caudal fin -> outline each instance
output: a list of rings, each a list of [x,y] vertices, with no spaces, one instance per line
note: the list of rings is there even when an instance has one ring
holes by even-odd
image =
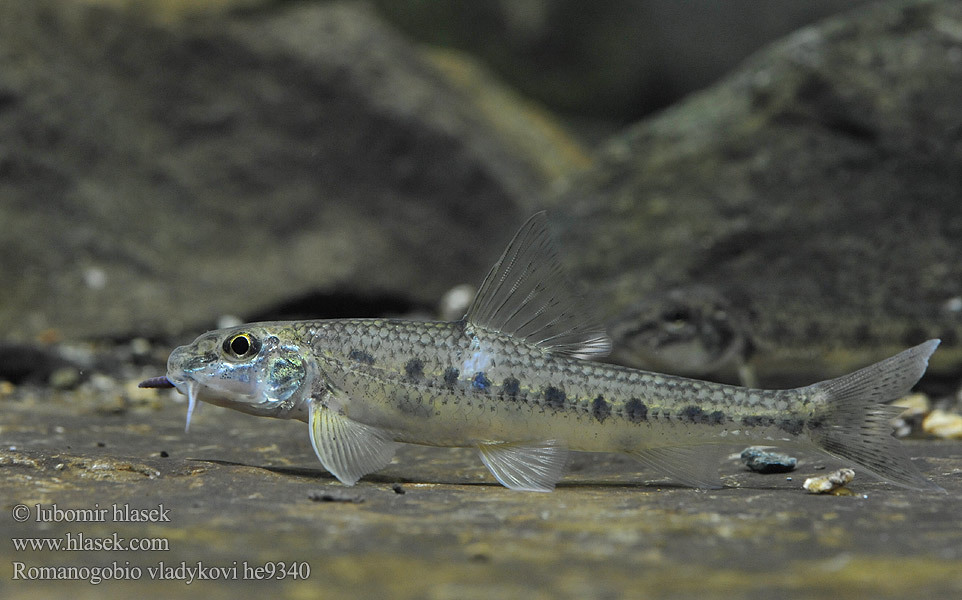
[[[905,454],[899,441],[892,436],[892,418],[899,414],[900,409],[885,404],[906,394],[925,372],[929,358],[941,341],[934,339],[904,351],[894,356],[850,374],[810,386],[813,398],[819,405],[808,425],[809,436],[816,445],[833,455],[850,460],[867,470],[894,484],[913,489],[943,490],[924,476]]]

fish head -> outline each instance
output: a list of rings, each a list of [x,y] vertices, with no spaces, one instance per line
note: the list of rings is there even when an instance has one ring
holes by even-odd
[[[280,324],[251,324],[204,333],[189,344],[175,348],[168,359],[166,380],[189,398],[188,427],[195,399],[259,416],[292,418],[300,408],[301,390],[309,390],[317,370],[315,362],[298,344],[295,337]]]

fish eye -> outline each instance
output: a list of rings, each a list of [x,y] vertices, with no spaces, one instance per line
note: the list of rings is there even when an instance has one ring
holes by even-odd
[[[248,333],[239,333],[225,339],[223,346],[223,350],[229,357],[239,359],[249,358],[257,353],[260,348],[260,343],[257,338]]]

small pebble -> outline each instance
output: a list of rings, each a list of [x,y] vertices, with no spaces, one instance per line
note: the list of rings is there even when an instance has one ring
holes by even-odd
[[[143,356],[149,354],[151,350],[151,345],[148,339],[137,337],[130,341],[130,349],[133,354]]]
[[[81,379],[80,372],[74,367],[60,367],[53,371],[49,378],[49,385],[55,389],[64,390],[75,388],[79,384]]]
[[[476,292],[475,288],[469,284],[462,284],[454,287],[443,295],[439,304],[439,315],[442,320],[450,321],[457,320],[464,316],[473,299]]]
[[[739,455],[749,469],[755,472],[766,474],[775,473],[785,473],[793,471],[796,468],[797,462],[796,458],[781,453],[769,451],[761,447],[757,447],[753,446],[746,449]]]
[[[838,491],[854,479],[855,473],[853,469],[847,468],[842,468],[823,476],[815,477],[806,479],[803,485],[804,489],[815,494],[835,493],[837,495],[847,495]]]
[[[104,269],[97,267],[88,267],[83,273],[84,282],[89,289],[96,290],[100,290],[104,289],[107,283],[107,275]]]
[[[936,409],[929,413],[922,422],[922,428],[924,432],[945,439],[962,439],[962,415],[945,411],[940,409]]]
[[[219,329],[221,329],[239,326],[245,322],[242,319],[234,315],[222,315],[217,319],[216,326]]]
[[[92,388],[97,392],[115,392],[118,386],[117,380],[111,376],[99,373],[95,373],[90,376],[89,382]]]

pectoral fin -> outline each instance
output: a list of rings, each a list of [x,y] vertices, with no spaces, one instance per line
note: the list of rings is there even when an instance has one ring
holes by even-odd
[[[311,402],[309,422],[310,435],[313,448],[322,465],[342,483],[349,486],[354,485],[362,476],[380,469],[389,463],[395,452],[397,445],[386,431],[354,421],[323,405],[319,402]]]
[[[525,491],[550,492],[563,475],[567,457],[567,449],[551,440],[533,445],[528,445],[501,443],[479,445],[479,451],[482,461],[500,483],[512,490]]]

